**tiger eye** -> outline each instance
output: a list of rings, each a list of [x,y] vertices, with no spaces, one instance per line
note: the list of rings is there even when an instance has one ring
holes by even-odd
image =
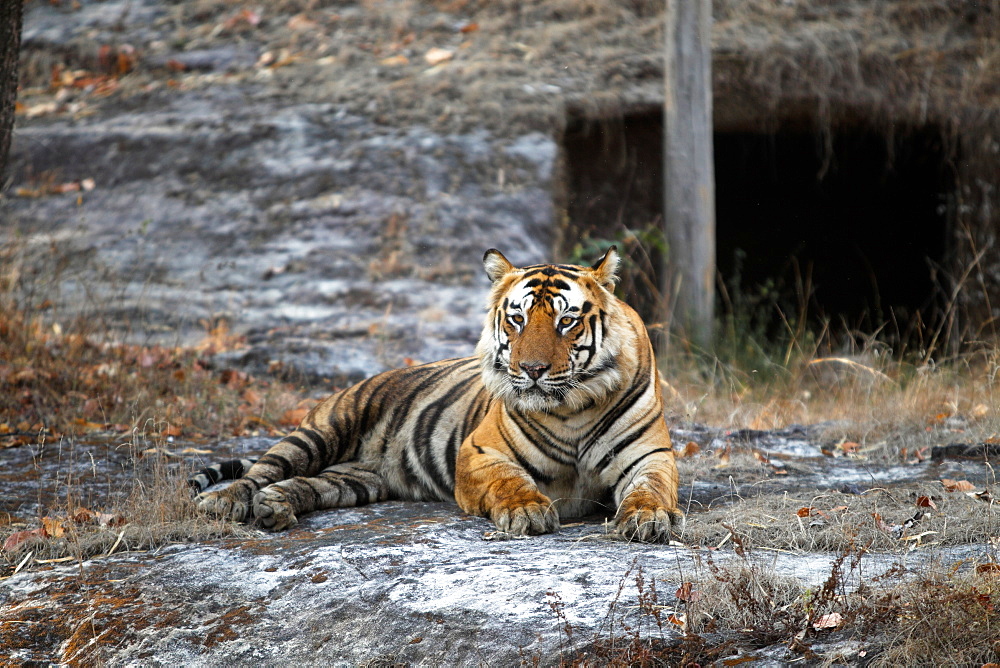
[[[568,326],[574,323],[576,319],[572,317],[568,316],[563,316],[560,321],[560,325],[564,326]]]

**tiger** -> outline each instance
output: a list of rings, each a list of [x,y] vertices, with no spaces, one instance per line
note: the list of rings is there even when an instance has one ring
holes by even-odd
[[[620,258],[614,245],[591,267],[563,264],[538,264],[517,268],[496,248],[485,252],[483,263],[491,284],[483,330],[473,356],[386,371],[332,395],[314,407],[297,427],[256,460],[236,460],[207,468],[191,479],[200,510],[237,521],[251,521],[272,532],[288,529],[305,513],[329,508],[358,506],[387,500],[455,501],[464,512],[491,520],[498,531],[519,536],[556,532],[563,518],[613,513],[613,532],[627,539],[664,543],[683,526],[684,515],[678,507],[678,474],[664,413],[660,378],[650,340],[639,314],[613,294]],[[219,491],[205,491],[213,483],[228,477],[237,480]]]

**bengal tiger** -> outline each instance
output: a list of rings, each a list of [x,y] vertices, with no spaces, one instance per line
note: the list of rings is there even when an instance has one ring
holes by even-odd
[[[191,479],[200,509],[239,521],[254,519],[262,528],[279,531],[295,525],[300,515],[319,509],[356,506],[384,500],[455,500],[465,512],[491,519],[500,531],[523,536],[557,531],[561,518],[613,511],[615,531],[629,539],[664,541],[683,524],[683,514],[678,508],[678,477],[668,429],[664,420],[659,376],[647,331],[637,313],[613,294],[619,257],[614,246],[591,267],[554,263],[515,268],[496,248],[486,252],[483,265],[492,284],[484,328],[474,356],[387,371],[331,396],[311,410],[298,427],[255,461],[235,461],[210,467]],[[239,478],[223,491],[203,491],[221,478]]]

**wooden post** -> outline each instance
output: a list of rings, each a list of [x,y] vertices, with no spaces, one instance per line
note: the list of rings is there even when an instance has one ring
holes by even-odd
[[[673,329],[707,350],[712,346],[715,282],[715,228],[713,138],[711,79],[711,0],[667,0],[666,20],[664,129],[664,223],[669,252],[662,284],[665,298],[671,299]]]
[[[23,10],[23,2],[19,0],[1,0],[0,5],[0,191],[4,185],[4,177],[15,114],[15,102],[18,83],[18,66]]]

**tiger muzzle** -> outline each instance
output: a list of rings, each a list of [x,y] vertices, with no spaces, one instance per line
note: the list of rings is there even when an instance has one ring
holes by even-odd
[[[538,381],[544,373],[550,369],[552,365],[540,364],[520,364],[519,367],[525,373],[534,381]]]

